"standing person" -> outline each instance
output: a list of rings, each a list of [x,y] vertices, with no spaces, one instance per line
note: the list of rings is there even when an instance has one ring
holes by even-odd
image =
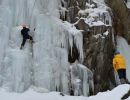
[[[23,36],[23,40],[20,48],[21,50],[23,48],[25,44],[27,39],[28,39],[32,42],[30,43],[33,43],[33,39],[32,36],[29,35],[29,31],[31,30],[24,25],[22,30],[21,31],[21,35]]]
[[[122,82],[120,83],[125,83],[126,81],[126,64],[125,59],[120,53],[116,48],[113,60],[113,66],[116,72],[118,73],[120,81]]]

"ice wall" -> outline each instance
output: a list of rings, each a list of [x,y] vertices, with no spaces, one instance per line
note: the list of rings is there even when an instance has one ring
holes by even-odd
[[[69,48],[72,48],[75,43],[79,53],[79,63],[83,63],[83,56],[82,39],[83,41],[82,33],[78,30],[71,24],[67,22],[64,22],[58,18],[60,17],[59,12],[60,0],[4,0],[0,0],[0,13],[1,11],[0,20],[0,30],[1,28],[0,37],[0,41],[4,43],[1,45],[0,54],[0,85],[5,88],[11,91],[19,92],[23,92],[28,89],[32,85],[38,89],[42,88],[42,92],[53,91],[60,91],[70,95],[70,77],[69,70],[70,66],[68,60]],[[35,43],[32,45],[27,41],[22,51],[20,48],[22,41],[22,37],[20,32],[22,28],[20,25],[27,24],[32,31],[35,27],[36,28],[35,32],[33,31],[33,36]],[[81,81],[83,86],[78,89],[79,92],[80,89],[82,93],[78,94],[79,95],[84,94],[82,95],[87,95],[89,90],[88,85],[89,82],[87,80],[88,74],[84,67],[82,70],[83,73],[79,73],[80,78],[84,77]],[[77,90],[73,90],[75,93]],[[80,75],[83,74],[85,75]]]
[[[7,48],[9,35],[9,29],[4,25],[0,24],[0,44],[1,42],[0,51],[0,87],[2,84],[2,78],[3,80],[2,76],[3,72],[4,61],[5,53],[7,52],[5,52]]]
[[[62,48],[62,42],[64,43],[65,40],[63,40],[67,38],[63,37],[65,38],[61,37],[66,35],[59,33],[60,27],[58,24],[58,18],[55,18],[49,15],[47,15],[41,14],[38,19],[38,24],[36,28],[36,32],[34,35],[35,43],[33,48],[34,54],[34,84],[38,87],[46,88],[49,91],[62,91],[66,93],[68,93],[68,81],[67,83],[68,77],[68,65],[67,48],[66,50],[63,46]]]
[[[129,54],[130,50],[130,45],[129,47],[128,43],[123,37],[117,36],[117,48],[124,57],[125,57],[126,61],[126,71],[128,80],[130,81],[130,52]]]
[[[30,87],[31,80],[30,76],[31,76],[32,57],[31,51],[31,47],[30,43],[27,42],[24,49],[22,50],[20,50],[20,47],[22,39],[21,34],[20,32],[22,28],[20,27],[14,27],[11,31],[10,37],[9,40],[8,47],[6,53],[6,55],[4,59],[4,66],[3,71],[4,71],[2,75],[3,75],[3,87],[7,88],[11,91],[22,92],[27,89],[28,89],[29,85]]]
[[[34,53],[34,84],[39,87],[43,87],[49,90],[54,91],[62,91],[65,93],[69,94],[69,88],[68,84],[69,78],[69,70],[68,53],[68,48],[72,48],[73,47],[73,43],[75,43],[78,49],[81,56],[80,55],[81,62],[83,58],[82,41],[81,43],[82,37],[82,35],[80,31],[76,30],[76,28],[72,25],[66,22],[63,23],[63,22],[56,17],[44,14],[40,14],[38,20],[39,18],[38,23],[36,27],[36,33],[34,34],[34,38],[36,42],[34,45],[33,49]]]
[[[90,87],[91,88],[93,93],[94,91],[94,86],[93,79],[93,75],[90,70],[83,65],[78,63],[78,61],[76,61],[76,62],[70,65],[70,72],[71,76],[70,74],[71,78],[71,81],[70,79],[71,83],[71,88],[74,92],[74,95],[78,95],[76,96],[81,95],[88,96],[89,94]]]

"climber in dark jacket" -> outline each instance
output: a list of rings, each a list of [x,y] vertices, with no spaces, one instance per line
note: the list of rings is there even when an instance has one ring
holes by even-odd
[[[21,50],[23,48],[25,44],[27,39],[30,39],[31,43],[33,43],[33,39],[32,36],[30,36],[28,32],[31,30],[25,26],[23,26],[23,29],[21,31],[21,35],[23,36],[23,40],[20,48]]]

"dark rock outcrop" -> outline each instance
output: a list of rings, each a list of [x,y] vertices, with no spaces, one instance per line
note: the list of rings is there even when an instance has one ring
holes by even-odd
[[[130,90],[120,99],[122,100],[127,99],[130,95]]]
[[[96,3],[91,0],[65,0],[64,6],[67,9],[66,14],[63,20],[66,20],[72,23],[76,23],[75,25],[77,29],[82,30],[83,30],[83,42],[84,58],[84,62],[83,64],[85,65],[93,72],[94,76],[94,88],[95,86],[94,92],[95,92],[94,94],[98,93],[100,91],[104,91],[110,89],[111,89],[112,85],[113,87],[117,85],[116,84],[114,76],[112,64],[113,52],[114,45],[113,43],[112,36],[113,32],[112,31],[112,27],[108,25],[109,26],[103,25],[94,26],[90,27],[85,21],[84,18],[87,18],[88,14],[84,15],[83,16],[78,14],[78,13],[80,9],[83,10],[87,9],[86,5],[86,2],[90,4],[91,6],[91,4],[95,5],[92,7],[96,8],[97,7]],[[73,53],[73,57],[77,57],[75,58],[69,57],[71,62],[74,62],[77,58],[78,60],[78,54],[75,53],[77,52],[71,52]],[[96,19],[102,19],[105,21],[107,21],[103,23],[107,23],[108,22],[106,18],[106,14],[99,15],[99,18]],[[103,34],[108,31],[109,32],[108,35]],[[73,48],[73,51],[76,51],[76,48]],[[63,18],[62,16],[61,18]]]
[[[101,26],[94,26],[90,28],[90,27],[81,20],[78,25],[78,28],[84,30],[83,35],[84,54],[85,58],[84,60],[84,64],[90,68],[93,72],[94,76],[95,94],[100,91],[104,91],[110,89],[110,83],[112,83],[115,87],[116,85],[114,77],[112,64],[113,50],[112,34],[111,27]],[[107,31],[108,30],[109,30],[109,35],[105,37],[103,33]],[[89,31],[85,30],[89,28]]]
[[[125,37],[128,42],[130,42],[130,27],[129,29],[130,25],[130,9],[128,9],[125,2],[123,1],[125,0],[105,0],[107,5],[112,9],[113,15],[113,23],[115,31],[115,34]]]

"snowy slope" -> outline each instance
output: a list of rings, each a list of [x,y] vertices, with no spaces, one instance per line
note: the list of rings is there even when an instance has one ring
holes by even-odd
[[[0,89],[0,99],[3,100],[121,100],[121,97],[126,93],[127,93],[130,88],[130,85],[126,85],[128,84],[124,85],[121,85],[111,91],[103,92],[104,93],[99,93],[95,96],[88,97],[78,96],[70,96],[64,95],[66,96],[61,96],[60,93],[56,92],[46,93],[38,93],[34,91],[32,90],[34,89],[30,89],[24,93],[20,94],[21,93],[11,93],[4,91],[6,90]],[[125,100],[130,100],[130,98],[128,99]]]

